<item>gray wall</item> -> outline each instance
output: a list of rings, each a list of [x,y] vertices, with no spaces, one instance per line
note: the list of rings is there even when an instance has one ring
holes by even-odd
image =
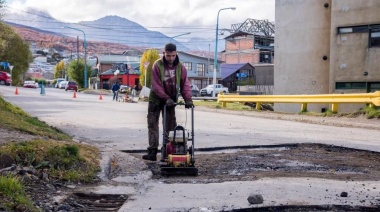
[[[274,95],[280,95],[303,94],[324,94],[329,92],[329,60],[322,60],[323,56],[329,57],[330,46],[331,0],[276,0],[276,22],[275,57],[274,82]],[[275,104],[275,111],[300,112],[300,104]],[[321,105],[311,104],[307,107],[309,111],[316,111],[320,112],[322,108],[327,107],[327,105]],[[330,6],[326,8],[323,6],[326,2]]]

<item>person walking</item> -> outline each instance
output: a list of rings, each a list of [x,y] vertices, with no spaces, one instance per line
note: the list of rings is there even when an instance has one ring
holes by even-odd
[[[192,100],[190,83],[187,76],[187,71],[180,61],[177,52],[176,45],[172,43],[167,43],[164,48],[163,57],[154,62],[152,70],[152,81],[151,90],[149,96],[147,120],[148,128],[148,134],[149,144],[147,150],[148,153],[142,157],[145,160],[156,161],[159,143],[159,119],[160,113],[163,114],[163,109],[166,104],[166,140],[168,136],[168,132],[173,130],[177,126],[175,112],[175,104],[177,101],[180,92],[185,101],[185,107],[188,108],[194,107]]]
[[[116,98],[116,102],[118,99],[118,92],[120,88],[119,83],[118,85],[118,81],[116,81],[112,87],[113,97],[113,102]]]

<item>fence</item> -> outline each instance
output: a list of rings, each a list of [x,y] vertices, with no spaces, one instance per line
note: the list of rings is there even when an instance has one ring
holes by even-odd
[[[226,107],[227,102],[247,102],[256,103],[256,109],[261,109],[261,103],[297,103],[301,104],[301,111],[307,111],[307,104],[321,104],[319,103],[331,104],[331,111],[336,113],[338,110],[338,104],[346,103],[361,104],[370,104],[371,107],[380,106],[380,90],[373,93],[342,94],[334,94],[312,95],[234,95],[218,94],[218,102],[221,102],[223,107]]]

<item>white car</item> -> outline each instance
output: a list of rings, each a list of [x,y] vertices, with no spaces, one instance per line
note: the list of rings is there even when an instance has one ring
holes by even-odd
[[[59,88],[59,83],[63,81],[65,81],[65,79],[63,78],[58,78],[54,87],[57,88]]]
[[[34,81],[24,81],[23,86],[23,87],[30,88],[35,88],[35,89],[39,87],[39,84]]]
[[[58,88],[61,89],[65,89],[66,84],[67,86],[68,81],[62,81],[58,84]]]

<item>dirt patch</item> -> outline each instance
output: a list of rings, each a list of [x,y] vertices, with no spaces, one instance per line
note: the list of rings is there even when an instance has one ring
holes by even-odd
[[[160,179],[167,183],[210,183],[232,181],[250,181],[265,177],[302,177],[319,178],[339,180],[380,180],[380,168],[378,165],[380,161],[380,153],[334,146],[317,144],[294,144],[275,148],[235,149],[212,152],[196,152],[196,165],[199,170],[199,176],[195,177],[179,176],[161,176],[159,163],[147,162],[148,167],[152,171],[154,179]],[[136,157],[141,158],[141,154],[134,154]]]
[[[39,138],[36,136],[21,132],[20,131],[10,130],[4,128],[0,128],[0,145],[3,144],[14,141],[28,141]]]

